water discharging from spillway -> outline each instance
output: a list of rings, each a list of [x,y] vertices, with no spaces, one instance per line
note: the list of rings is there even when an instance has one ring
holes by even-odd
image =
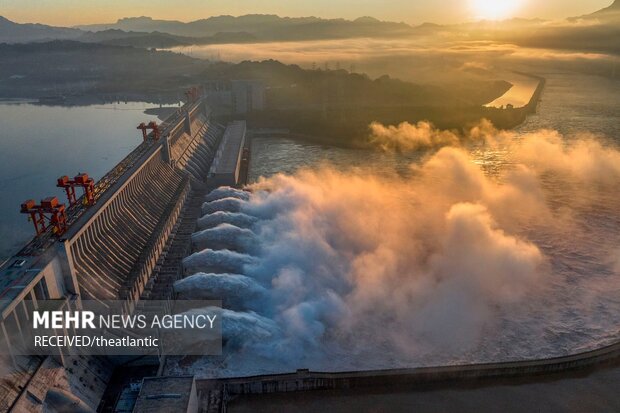
[[[422,161],[411,165],[408,176],[379,174],[363,169],[338,170],[327,166],[259,180],[245,191],[222,187],[208,195],[194,240],[195,253],[184,260],[185,278],[174,286],[182,298],[224,299],[224,356],[199,359],[192,364],[169,362],[169,372],[227,376],[288,371],[302,368],[331,371],[403,367],[558,356],[593,348],[617,340],[620,327],[620,201],[616,193],[620,179],[620,151],[587,137],[566,141],[556,132],[544,131],[521,135],[490,131],[484,141],[490,157],[502,156],[502,167],[490,173],[473,161],[471,151],[459,146],[438,148]]]

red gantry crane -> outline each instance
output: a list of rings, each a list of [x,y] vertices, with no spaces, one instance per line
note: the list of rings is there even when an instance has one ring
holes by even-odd
[[[32,199],[28,200],[21,204],[21,208],[20,213],[29,214],[31,219],[34,224],[35,230],[37,235],[44,233],[48,227],[51,227],[54,234],[59,235],[63,234],[67,228],[67,222],[65,206],[64,204],[60,204],[57,197],[50,197],[43,199],[39,205]],[[47,225],[49,221],[49,226]]]
[[[155,140],[159,139],[160,135],[159,127],[158,126],[156,122],[152,121],[147,124],[143,122],[138,125],[137,128],[138,129],[142,130],[143,137],[144,141],[146,141],[148,137],[148,135],[147,130],[151,130],[153,131],[153,135]]]
[[[75,190],[76,187],[82,187],[84,194],[83,205],[88,206],[95,204],[94,193],[94,180],[85,173],[80,173],[71,180],[67,175],[58,178],[57,183],[57,187],[63,188],[65,190],[70,206],[73,206],[77,201]]]

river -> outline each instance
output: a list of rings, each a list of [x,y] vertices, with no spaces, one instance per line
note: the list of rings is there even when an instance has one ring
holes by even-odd
[[[526,106],[530,100],[539,83],[539,80],[534,78],[519,74],[513,73],[506,76],[502,76],[503,79],[511,83],[512,87],[503,95],[484,106],[491,107],[502,108],[510,105],[515,108],[520,108]]]
[[[544,255],[550,269],[540,287],[517,306],[497,310],[492,327],[484,331],[484,339],[472,351],[440,351],[424,355],[413,352],[406,358],[393,358],[379,350],[363,356],[348,354],[335,357],[326,354],[324,359],[303,366],[318,370],[403,367],[555,357],[591,349],[615,342],[619,339],[620,295],[620,199],[615,191],[593,189],[582,193],[570,190],[573,182],[556,181],[553,176],[541,176],[541,185],[545,200],[558,215],[570,214],[570,228],[561,225],[549,231],[538,232],[526,226],[512,231],[537,246]],[[566,73],[536,73],[548,80],[537,113],[517,128],[517,137],[543,129],[554,130],[563,135],[566,143],[588,136],[615,150],[620,149],[620,113],[619,109],[620,82],[598,77]],[[253,140],[250,179],[254,181],[279,173],[291,174],[301,168],[314,168],[323,164],[346,170],[357,167],[370,167],[373,172],[406,175],[410,173],[409,165],[419,163],[425,154],[403,154],[366,150],[336,148],[323,145],[277,138],[261,137]],[[230,358],[222,374],[255,374],[296,368],[295,362],[277,367],[246,356],[238,355]],[[475,146],[470,153],[488,175],[511,166],[509,154]],[[192,367],[196,371],[211,372],[214,367],[210,362]],[[593,158],[592,170],[605,159]],[[518,211],[528,205],[512,205],[510,209]]]

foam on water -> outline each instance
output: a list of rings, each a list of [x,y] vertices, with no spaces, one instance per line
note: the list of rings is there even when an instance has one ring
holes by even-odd
[[[197,229],[202,230],[212,228],[224,223],[230,224],[240,228],[250,228],[257,222],[257,218],[241,213],[234,213],[223,211],[216,211],[216,212],[205,215],[198,220],[197,225]]]
[[[200,251],[207,248],[216,249],[226,249],[240,252],[249,253],[256,250],[258,246],[256,242],[254,233],[250,229],[241,228],[227,223],[223,223],[215,227],[203,230],[193,234],[191,238],[194,250]]]
[[[224,308],[235,310],[255,310],[259,307],[261,302],[267,300],[268,290],[259,284],[254,280],[242,274],[218,273],[205,273],[199,272],[174,283],[174,289],[181,299],[192,300],[222,300]]]
[[[245,267],[257,264],[257,260],[252,256],[228,250],[216,250],[206,249],[190,255],[183,260],[184,273],[190,275],[199,272],[230,273],[244,273]]]
[[[217,200],[224,198],[236,198],[247,201],[250,196],[249,192],[243,190],[237,189],[227,186],[223,186],[213,190],[205,197],[205,201],[209,202]]]

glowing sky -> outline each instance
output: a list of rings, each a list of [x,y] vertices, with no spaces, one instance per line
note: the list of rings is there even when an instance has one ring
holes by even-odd
[[[521,17],[555,19],[584,14],[608,6],[613,0],[445,0],[441,1],[431,0],[173,0],[0,0],[0,15],[18,22],[35,22],[65,26],[83,24],[113,22],[122,17],[146,15],[155,18],[189,21],[221,14],[241,15],[251,13],[271,13],[283,16],[309,16],[354,18],[367,15],[386,20],[413,23],[431,22],[442,23],[452,23],[483,18]]]

